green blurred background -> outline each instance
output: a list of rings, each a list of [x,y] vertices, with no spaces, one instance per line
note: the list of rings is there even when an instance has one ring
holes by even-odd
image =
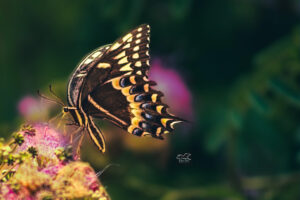
[[[251,199],[300,199],[300,20],[300,0],[189,0],[159,1],[155,0],[73,1],[2,1],[0,3],[0,124],[1,136],[8,136],[22,121],[17,110],[18,101],[26,95],[36,95],[36,89],[42,89],[45,93],[49,84],[54,85],[60,96],[64,98],[68,77],[82,57],[90,51],[102,45],[110,43],[123,34],[142,23],[149,23],[151,27],[151,55],[161,60],[181,75],[192,94],[194,116],[192,125],[179,126],[175,132],[164,141],[159,141],[152,139],[132,139],[131,135],[122,133],[122,137],[109,140],[108,144],[110,152],[103,156],[93,147],[88,148],[89,138],[83,147],[84,159],[92,164],[96,170],[101,170],[108,164],[119,164],[111,167],[101,175],[100,179],[113,199],[159,199],[168,200],[185,199],[228,200]],[[191,161],[187,163],[179,163],[175,156],[183,153],[191,153]],[[108,136],[119,130],[99,122]],[[139,143],[147,145],[134,145]]]

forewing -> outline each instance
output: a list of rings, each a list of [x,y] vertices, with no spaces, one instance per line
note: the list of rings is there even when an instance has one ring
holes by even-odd
[[[82,96],[83,101],[97,86],[102,84],[106,81],[115,77],[121,76],[127,73],[136,74],[146,74],[149,68],[149,54],[150,28],[148,24],[143,24],[117,40],[112,44],[106,50],[101,57],[90,62],[90,65],[93,65],[86,78],[86,79]]]
[[[150,26],[146,24],[143,24],[130,32],[123,37],[120,38],[115,42],[110,47],[103,56],[100,63],[110,63],[112,66],[112,68],[110,76],[111,78],[123,75],[128,72],[132,74],[144,74],[148,71],[149,67],[149,53],[150,31]]]
[[[107,49],[109,49],[110,45],[107,45],[100,47],[87,55],[86,55],[75,69],[72,74],[69,80],[67,91],[68,99],[68,105],[71,106],[75,106],[75,107],[79,105],[78,100],[79,102],[79,95],[82,90],[83,83],[86,82],[86,79],[89,73],[93,68],[97,60],[99,60]],[[99,83],[100,83],[106,78],[110,71],[104,68],[98,70],[97,81]],[[90,84],[89,85],[91,88],[95,82],[94,80],[89,80]]]

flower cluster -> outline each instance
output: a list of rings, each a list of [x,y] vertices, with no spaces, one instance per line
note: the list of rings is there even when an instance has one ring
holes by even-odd
[[[38,199],[95,199],[108,200],[109,197],[104,188],[99,181],[97,176],[93,169],[88,164],[75,159],[73,155],[72,148],[68,142],[64,135],[52,128],[47,124],[38,123],[33,125],[23,125],[19,131],[13,134],[11,141],[5,144],[3,140],[0,141],[0,168],[1,172],[0,199],[23,199],[27,200]]]

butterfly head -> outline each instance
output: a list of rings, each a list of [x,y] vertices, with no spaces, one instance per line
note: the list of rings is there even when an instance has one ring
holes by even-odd
[[[69,112],[69,108],[66,106],[65,105],[62,109],[62,113],[65,114]]]
[[[82,125],[82,118],[77,109],[78,108],[73,107],[63,106],[62,109],[62,113],[63,117],[67,115],[68,114],[70,114],[73,118],[75,122],[76,123]]]

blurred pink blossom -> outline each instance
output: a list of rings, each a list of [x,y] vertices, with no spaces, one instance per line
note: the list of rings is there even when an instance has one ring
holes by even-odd
[[[152,60],[149,76],[151,80],[157,81],[157,88],[163,92],[165,96],[165,101],[170,107],[170,111],[178,116],[189,120],[193,120],[193,114],[192,97],[191,93],[188,88],[183,79],[177,71],[166,66],[165,66],[159,58],[157,58]]]
[[[25,96],[19,101],[18,106],[18,110],[21,116],[25,118],[28,121],[41,121],[46,119],[47,118],[49,109],[53,104],[45,101],[43,101],[30,95],[26,95],[28,96]]]
[[[39,103],[37,99],[31,96],[26,96],[22,98],[19,103],[18,106],[19,113],[23,116],[25,116],[31,113],[36,111],[38,109],[38,105]]]

